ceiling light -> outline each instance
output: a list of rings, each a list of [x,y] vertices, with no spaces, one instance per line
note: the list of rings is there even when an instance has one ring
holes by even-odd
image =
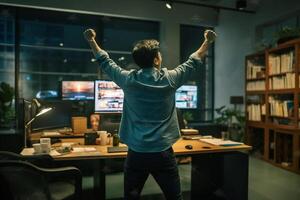
[[[119,59],[118,57],[118,61],[124,61],[125,59],[124,55],[123,57],[122,55]]]
[[[237,0],[236,3],[236,8],[239,10],[245,10],[247,6],[247,1],[245,0]]]
[[[170,11],[172,8],[172,2],[171,1],[167,1],[165,5],[166,5],[166,9],[167,7]]]

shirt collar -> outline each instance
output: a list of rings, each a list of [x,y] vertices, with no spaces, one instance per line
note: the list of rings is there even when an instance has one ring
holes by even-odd
[[[147,73],[152,72],[159,72],[159,70],[157,68],[153,67],[149,67],[147,68],[143,68],[141,69],[143,73],[144,72],[149,72]]]

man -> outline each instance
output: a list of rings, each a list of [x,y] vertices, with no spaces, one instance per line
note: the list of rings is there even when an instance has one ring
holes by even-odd
[[[184,84],[199,65],[207,50],[210,44],[214,41],[216,34],[210,30],[206,30],[204,34],[205,40],[199,49],[193,53],[187,61],[172,70],[161,68],[162,58],[159,49],[159,43],[155,40],[143,40],[138,42],[133,49],[132,54],[134,61],[141,68],[138,70],[132,70],[128,71],[121,68],[112,60],[111,60],[106,52],[100,48],[95,40],[96,34],[94,30],[88,29],[83,33],[90,46],[102,70],[117,84],[124,90],[124,102],[123,111],[120,128],[120,137],[122,142],[126,144],[129,148],[124,168],[124,199],[129,200],[139,199],[141,191],[149,174],[151,174],[159,185],[163,192],[167,200],[178,200],[182,199],[180,186],[180,182],[177,165],[173,153],[172,144],[178,140],[180,135],[176,113],[175,102],[175,93],[177,88]]]

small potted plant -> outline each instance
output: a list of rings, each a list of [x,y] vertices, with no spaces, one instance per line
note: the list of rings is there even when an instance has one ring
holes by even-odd
[[[184,124],[187,129],[188,126],[188,122],[193,120],[193,114],[190,112],[187,111],[183,113],[183,118]]]
[[[11,127],[15,117],[15,114],[13,106],[14,88],[12,87],[8,84],[4,82],[1,82],[0,87],[0,123],[2,127],[6,127],[10,128]]]
[[[290,40],[295,39],[300,37],[300,28],[293,28],[285,26],[286,27],[282,27],[279,31],[275,33],[275,36],[277,40],[277,44],[280,44],[286,42]]]
[[[219,115],[215,120],[216,123],[222,125],[226,131],[227,130],[229,133],[229,138],[235,141],[243,142],[244,140],[245,126],[245,116],[243,112],[237,109],[231,108],[226,108],[225,106],[221,106],[223,107],[216,109],[217,114]]]

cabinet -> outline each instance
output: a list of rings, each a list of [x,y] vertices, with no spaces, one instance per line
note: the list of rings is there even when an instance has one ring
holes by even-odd
[[[300,94],[300,39],[297,39],[277,46],[277,47],[261,52],[246,56],[245,63],[245,97],[246,101],[245,105],[246,115],[246,143],[253,146],[253,151],[255,155],[279,167],[298,173],[300,173],[300,110],[299,100]]]

